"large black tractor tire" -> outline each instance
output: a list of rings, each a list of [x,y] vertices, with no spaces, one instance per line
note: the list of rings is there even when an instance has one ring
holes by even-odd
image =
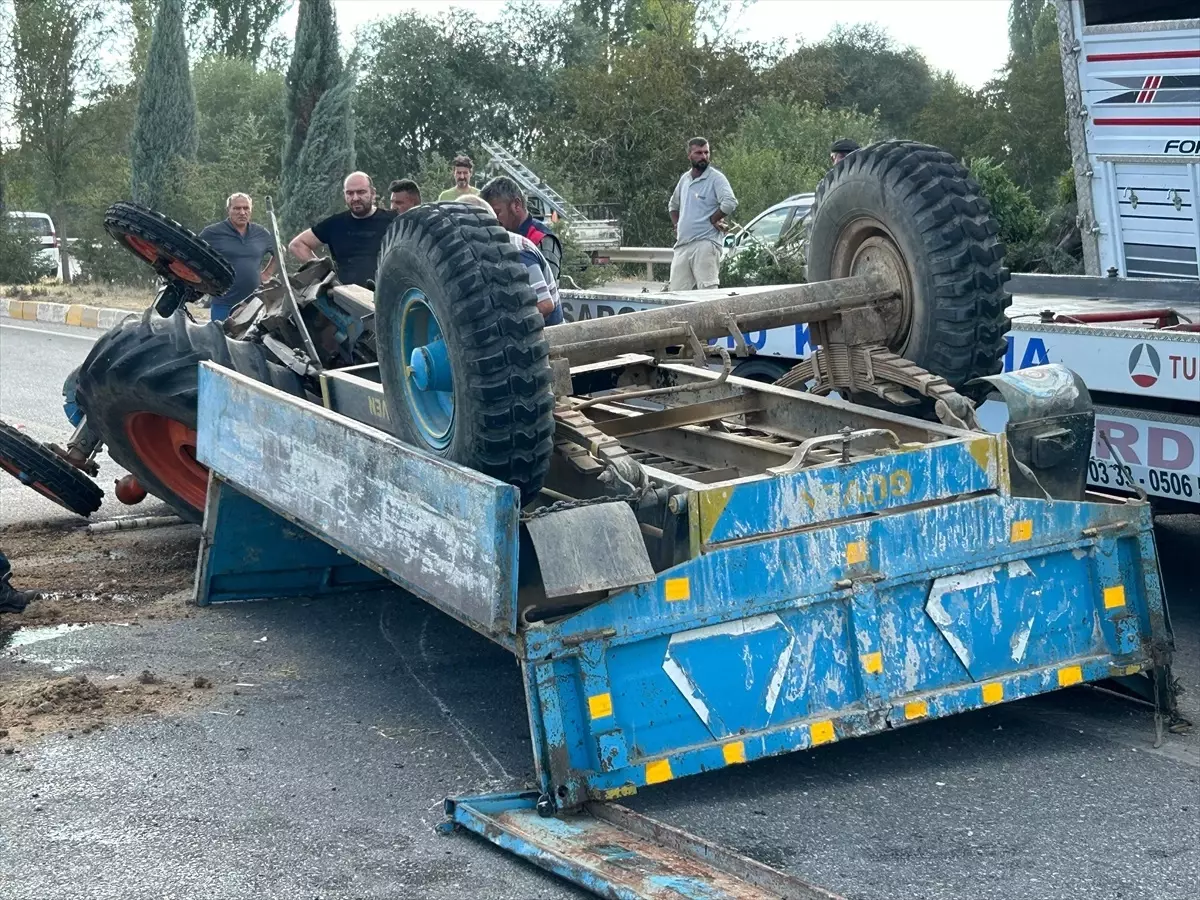
[[[1005,311],[1012,299],[1005,287],[1009,274],[1002,266],[1004,248],[997,236],[998,226],[978,184],[952,155],[933,146],[907,141],[886,141],[855,151],[831,169],[818,187],[807,246],[808,280],[815,282],[882,270],[892,271],[903,288],[898,313],[889,316],[889,350],[942,377],[962,393],[978,398],[988,391],[987,385],[969,385],[974,378],[1000,373],[1010,324]]]
[[[554,431],[551,375],[542,319],[524,267],[505,230],[487,212],[462,204],[442,204],[416,207],[396,219],[384,239],[379,258],[375,294],[378,350],[388,412],[400,438],[412,445],[518,487],[524,504],[540,489],[550,464]],[[413,350],[439,333],[444,344],[450,389],[434,394],[420,390],[410,366]]]
[[[105,210],[104,228],[120,244],[152,267],[165,279],[177,279],[202,294],[221,296],[233,285],[234,273],[229,263],[205,241],[181,224],[158,212],[130,201],[119,201]]]
[[[107,333],[95,344],[80,369],[76,395],[79,404],[115,462],[133,474],[146,490],[172,506],[184,520],[198,522],[202,520],[208,472],[195,458],[199,363],[208,360],[291,394],[304,397],[303,383],[297,374],[269,359],[262,345],[227,338],[219,323],[196,324],[181,311],[165,319],[148,310],[140,320],[128,321]]]
[[[71,512],[86,517],[100,508],[104,492],[83,472],[60,457],[47,447],[5,423],[0,422],[0,468],[6,470],[20,481]]]

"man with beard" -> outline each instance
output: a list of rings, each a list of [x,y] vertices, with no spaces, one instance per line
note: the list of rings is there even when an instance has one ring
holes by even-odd
[[[377,259],[383,238],[396,213],[376,207],[374,186],[369,176],[363,172],[353,172],[344,179],[344,195],[347,211],[330,216],[293,238],[289,245],[290,250],[302,263],[314,259],[321,244],[328,246],[341,283],[368,287],[368,282],[374,279]]]
[[[464,154],[460,154],[454,158],[452,166],[452,174],[454,185],[441,192],[438,197],[438,202],[444,202],[456,200],[466,195],[479,195],[480,191],[470,183],[473,176],[473,162],[470,157]]]
[[[710,151],[707,139],[695,136],[688,143],[688,156],[691,166],[680,178],[670,199],[668,209],[677,235],[671,267],[669,291],[718,288],[719,284],[719,264],[726,226],[722,221],[734,212],[738,202],[725,175],[709,165]]]

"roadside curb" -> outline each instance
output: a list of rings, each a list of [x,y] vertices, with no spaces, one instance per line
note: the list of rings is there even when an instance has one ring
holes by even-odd
[[[128,317],[138,317],[142,313],[135,311],[42,301],[25,301],[8,298],[0,298],[0,318],[9,318],[18,320],[43,322],[106,330],[111,329]]]

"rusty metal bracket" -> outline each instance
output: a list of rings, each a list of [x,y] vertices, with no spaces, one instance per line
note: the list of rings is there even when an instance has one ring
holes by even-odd
[[[728,378],[732,370],[731,358],[727,350],[721,347],[713,348],[722,359],[723,366],[719,374],[711,379],[674,385],[662,388],[653,388],[613,393],[598,397],[593,397],[573,405],[574,410],[579,411],[598,404],[649,398],[708,389],[722,385]]]
[[[730,313],[725,319],[730,336],[734,342],[734,353],[739,357],[747,357],[756,354],[756,348],[751,347],[746,343],[744,335],[734,316]]]
[[[815,381],[809,392],[823,395],[835,390],[870,393],[896,406],[911,406],[919,401],[907,392],[908,389],[933,400],[936,415],[943,424],[968,430],[983,430],[976,419],[974,407],[970,400],[960,394],[943,378],[924,369],[881,346],[848,346],[836,344],[829,347],[822,346],[778,380],[776,384],[782,387],[803,390],[808,382]]]
[[[841,464],[849,463],[849,447],[851,443],[878,437],[887,437],[893,448],[900,449],[901,443],[898,436],[891,429],[871,428],[853,431],[848,426],[838,433],[811,438],[802,442],[788,462],[779,466],[769,467],[766,471],[772,475],[778,476],[792,474],[804,468],[807,459],[812,451],[821,447],[841,444]]]

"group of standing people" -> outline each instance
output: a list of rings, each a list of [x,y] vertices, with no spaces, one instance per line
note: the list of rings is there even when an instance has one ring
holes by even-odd
[[[386,209],[377,204],[375,185],[368,174],[354,171],[343,180],[343,196],[347,209],[327,217],[295,236],[288,244],[289,251],[302,263],[315,258],[323,245],[328,248],[340,282],[372,288],[379,249],[393,219],[423,202],[419,185],[411,179],[393,180],[388,187],[389,205]],[[549,228],[529,213],[526,199],[518,184],[506,176],[493,177],[481,190],[473,185],[473,161],[463,153],[452,161],[453,186],[439,193],[438,202],[459,202],[477,206],[492,213],[507,230],[525,265],[548,325],[563,321],[557,283],[561,270],[562,244]],[[227,218],[204,228],[199,234],[229,262],[235,273],[233,284],[225,294],[211,299],[211,316],[215,321],[225,318],[232,308],[269,280],[278,268],[273,238],[267,230],[251,221],[252,199],[244,193],[235,193],[227,200]]]

